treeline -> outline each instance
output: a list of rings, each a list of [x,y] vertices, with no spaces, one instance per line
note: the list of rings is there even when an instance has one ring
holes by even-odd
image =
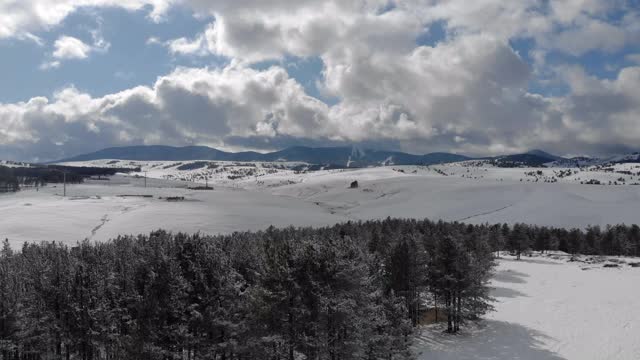
[[[558,250],[572,254],[630,256],[640,256],[640,227],[636,225],[610,225],[603,228],[599,226],[589,226],[584,230],[576,228],[570,229],[518,224],[511,227],[505,224],[490,226],[490,240],[491,246],[495,251],[506,250],[513,252],[519,258],[522,253],[531,250],[543,252],[547,250]]]
[[[0,166],[0,192],[9,191],[17,191],[19,184],[18,180],[13,173],[9,167]]]
[[[53,243],[25,244],[19,252],[11,251],[7,241],[0,255],[0,349],[3,360],[24,359],[273,359],[390,360],[411,358],[412,331],[434,307],[447,322],[447,331],[455,332],[470,319],[476,319],[491,309],[487,286],[494,264],[488,226],[471,226],[455,223],[388,219],[383,221],[352,222],[324,228],[287,228],[210,237],[168,233],[160,230],[147,235],[121,237],[105,243],[82,242],[73,247]]]
[[[0,255],[0,353],[3,360],[62,359],[285,359],[409,359],[413,328],[435,313],[447,322],[446,330],[455,333],[469,320],[477,319],[491,309],[488,284],[494,264],[494,254],[506,250],[517,256],[530,251],[560,250],[570,253],[613,255],[638,255],[640,248],[640,228],[636,225],[566,229],[524,225],[468,225],[457,223],[389,219],[382,221],[352,222],[324,228],[287,228],[210,237],[170,233],[159,231],[147,235],[121,237],[105,243],[82,242],[72,248],[57,243],[25,244],[18,253],[11,250],[6,240]]]
[[[96,176],[110,176],[119,173],[126,173],[140,171],[140,168],[112,168],[90,167],[79,167],[55,165],[44,165],[40,166],[20,167],[9,168],[9,167],[0,166],[0,182],[5,178],[12,179],[12,183],[16,183],[29,186],[44,185],[48,183],[61,183],[65,181],[68,183],[82,183],[85,178]]]

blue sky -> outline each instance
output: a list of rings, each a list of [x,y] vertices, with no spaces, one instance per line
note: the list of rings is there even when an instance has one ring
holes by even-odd
[[[174,56],[163,45],[150,43],[148,39],[170,40],[182,37],[193,38],[201,31],[212,18],[198,19],[190,9],[176,7],[167,13],[162,22],[156,23],[147,18],[149,10],[128,11],[116,8],[98,9],[86,8],[70,15],[50,32],[38,33],[46,45],[40,45],[34,42],[11,39],[0,39],[0,47],[3,55],[0,59],[0,77],[7,83],[19,84],[19,86],[0,86],[0,102],[8,103],[28,100],[35,95],[49,96],[58,90],[71,86],[97,97],[124,90],[140,85],[152,85],[158,77],[167,74],[177,67],[220,67],[229,63],[229,58],[212,54],[204,56]],[[110,44],[109,51],[83,59],[65,62],[58,69],[40,70],[40,65],[47,61],[52,51],[51,46],[58,37],[65,35],[76,37],[86,43],[92,43],[92,30],[100,29],[101,34]],[[250,65],[257,69],[264,69],[278,64],[286,67],[290,76],[304,86],[308,94],[334,104],[336,98],[323,96],[318,90],[316,83],[321,80],[323,64],[319,57],[288,57],[284,59],[269,60]]]
[[[85,7],[68,0],[51,5],[43,0],[26,0],[16,7],[14,0],[3,0],[0,9],[0,67],[0,156],[37,160],[95,150],[102,146],[165,143],[174,145],[203,144],[230,150],[271,150],[291,144],[356,144],[414,152],[449,151],[474,155],[495,154],[539,148],[565,155],[634,150],[640,133],[640,100],[632,90],[640,81],[640,7],[638,1],[567,0],[508,2],[482,0],[472,6],[460,0],[438,2],[369,0],[351,4],[336,1],[298,2],[283,0],[246,0],[241,7],[231,0],[209,3],[196,0],[126,0],[115,5],[108,0],[90,0]],[[49,12],[38,11],[43,5],[51,8]]]
[[[165,21],[160,23],[155,23],[147,19],[147,10],[131,11],[115,8],[105,9],[81,9],[68,17],[51,31],[38,33],[46,44],[40,46],[34,42],[11,39],[0,40],[0,77],[8,83],[12,83],[20,86],[0,86],[0,102],[24,101],[36,95],[48,96],[57,90],[72,85],[95,96],[102,96],[139,85],[152,85],[158,76],[166,74],[177,66],[194,66],[215,65],[220,61],[214,58],[195,58],[173,57],[161,46],[148,46],[147,42],[149,38],[171,39],[186,36],[192,36],[201,30],[206,22],[195,19],[190,11],[182,8],[176,8],[169,12]],[[71,60],[62,64],[59,69],[39,70],[39,66],[46,61],[52,50],[51,46],[59,36],[66,35],[75,37],[86,43],[91,43],[92,39],[91,31],[100,29],[102,35],[110,44],[109,51],[102,54],[96,54],[87,59]]]

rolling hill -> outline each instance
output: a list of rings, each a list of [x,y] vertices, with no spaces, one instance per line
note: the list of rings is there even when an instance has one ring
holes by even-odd
[[[311,164],[328,164],[349,167],[363,167],[383,165],[427,165],[467,160],[471,158],[461,155],[440,152],[421,155],[417,155],[400,152],[375,150],[364,150],[354,147],[323,147],[317,148],[297,146],[270,153],[246,152],[227,152],[204,146],[173,147],[155,145],[157,146],[141,146],[119,147],[110,148],[61,160],[56,162],[64,162],[87,161],[107,159],[148,161],[170,161],[211,160],[224,161],[303,162]]]

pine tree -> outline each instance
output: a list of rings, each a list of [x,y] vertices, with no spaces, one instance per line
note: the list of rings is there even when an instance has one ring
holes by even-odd
[[[9,359],[11,354],[16,351],[17,343],[17,334],[20,328],[18,323],[19,287],[16,274],[19,270],[12,250],[7,239],[5,239],[2,250],[0,252],[0,351],[3,359]]]
[[[525,227],[523,224],[516,224],[511,232],[508,237],[507,246],[510,251],[516,254],[517,260],[520,260],[522,252],[526,251],[530,245],[530,239]]]
[[[402,296],[406,299],[406,307],[408,311],[408,315],[413,325],[417,325],[420,311],[420,295],[425,284],[424,276],[426,267],[426,262],[425,251],[420,248],[420,243],[410,236],[406,236],[394,246],[389,257],[389,263],[385,266],[388,272],[387,291],[393,290],[395,294]]]
[[[569,231],[568,238],[568,249],[571,254],[577,254],[583,252],[584,236],[581,230],[574,228]]]

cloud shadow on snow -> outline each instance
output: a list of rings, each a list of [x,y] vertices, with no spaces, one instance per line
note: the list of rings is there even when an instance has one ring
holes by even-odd
[[[505,258],[501,258],[502,261],[517,263],[528,263],[532,264],[549,265],[562,265],[562,263],[560,262],[548,260],[533,258],[525,257],[523,256],[520,260]]]

